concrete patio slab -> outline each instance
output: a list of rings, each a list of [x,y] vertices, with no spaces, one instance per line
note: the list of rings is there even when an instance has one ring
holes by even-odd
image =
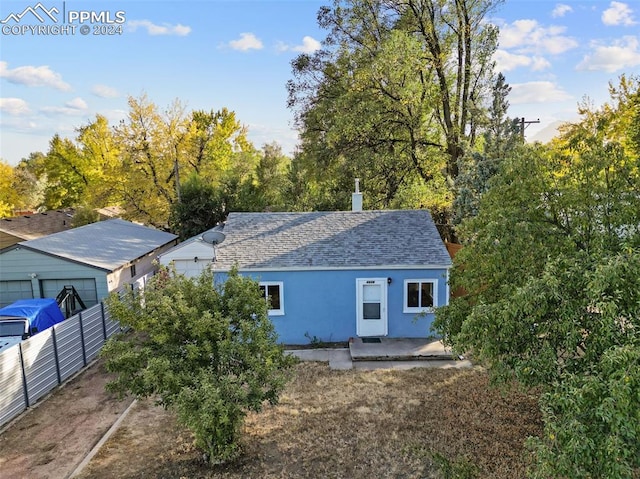
[[[350,341],[349,348],[327,348],[288,350],[287,353],[295,356],[303,361],[311,361],[328,362],[331,369],[338,370],[344,370],[357,369],[361,370],[392,369],[431,368],[456,369],[473,367],[472,361],[454,358],[450,349],[444,347],[441,341],[408,338],[400,339],[381,338],[380,343],[364,343],[361,338],[355,338]]]
[[[338,370],[348,370],[353,368],[350,352],[348,348],[343,348],[327,349],[319,348],[317,349],[310,349],[290,350],[286,351],[287,353],[295,356],[302,361],[311,361],[328,362],[331,369]]]
[[[350,353],[353,361],[382,361],[389,360],[400,361],[423,360],[451,360],[455,359],[450,349],[445,347],[441,341],[416,338],[387,338],[383,337],[379,338],[379,342],[364,342],[362,338],[353,338],[349,344]]]
[[[472,361],[464,360],[430,360],[421,359],[423,360],[387,361],[354,361],[353,364],[354,369],[361,370],[394,369],[406,370],[416,368],[428,368],[451,369],[464,369],[473,367]]]

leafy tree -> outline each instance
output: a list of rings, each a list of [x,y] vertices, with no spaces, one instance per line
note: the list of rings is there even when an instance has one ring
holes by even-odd
[[[289,179],[287,175],[289,162],[276,144],[266,145],[259,153],[246,138],[246,128],[237,120],[235,113],[224,108],[218,111],[187,111],[177,100],[163,111],[144,95],[138,98],[129,97],[129,116],[116,127],[111,127],[105,117],[97,115],[95,119],[78,128],[74,140],[55,135],[46,154],[34,153],[15,169],[11,190],[34,207],[51,209],[70,207],[93,209],[108,206],[122,206],[125,218],[167,229],[173,211],[181,208],[181,178],[188,178],[195,173],[206,184],[214,188],[216,200],[225,216],[229,209],[251,210],[278,209],[284,208]]]
[[[45,154],[39,152],[35,152],[30,154],[28,158],[22,159],[14,169],[14,180],[12,183],[12,188],[21,199],[22,207],[35,211],[41,209],[44,204],[44,194],[46,186],[46,174],[43,167]]]
[[[518,119],[512,119],[507,116],[509,104],[507,97],[511,88],[505,81],[505,77],[499,73],[494,84],[492,95],[493,100],[489,109],[489,116],[486,124],[479,126],[483,131],[482,136],[482,152],[476,151],[467,154],[459,159],[459,174],[455,182],[455,198],[453,204],[454,223],[460,223],[464,218],[477,215],[480,198],[489,188],[489,181],[498,171],[502,162],[522,141]]]
[[[163,113],[145,96],[129,99],[129,119],[117,127],[116,135],[121,154],[121,173],[124,179],[121,190],[122,201],[129,217],[162,228],[167,228],[172,204],[180,202],[180,176],[187,177],[194,171],[204,180],[219,189],[225,182],[243,181],[253,172],[257,163],[257,157],[253,147],[246,139],[246,131],[235,118],[235,114],[225,109],[215,112],[193,111],[189,115],[177,100]]]
[[[172,204],[169,224],[172,231],[180,236],[181,241],[197,235],[213,227],[225,219],[228,213],[226,206],[218,189],[207,183],[194,172],[181,186],[181,197],[180,201]]]
[[[13,212],[20,203],[20,198],[13,187],[15,180],[15,168],[2,160],[0,160],[0,218],[13,216]]]
[[[81,206],[75,209],[72,220],[72,224],[73,228],[93,223],[100,221],[100,216],[98,212],[94,209],[89,208]]]
[[[280,146],[276,142],[263,145],[259,161],[254,172],[240,185],[241,191],[237,201],[233,202],[233,210],[238,211],[279,211],[286,210],[287,194],[290,190],[289,177],[290,158],[284,155]]]
[[[319,190],[332,188],[344,178],[350,186],[354,177],[362,178],[372,205],[388,208],[407,185],[415,185],[416,179],[429,185],[440,176],[449,187],[458,174],[458,162],[464,152],[465,143],[473,147],[478,122],[483,120],[485,107],[482,100],[492,74],[491,56],[496,49],[497,31],[483,19],[500,2],[492,0],[460,0],[453,4],[439,0],[413,1],[348,0],[334,2],[333,8],[323,7],[319,13],[319,25],[330,31],[322,49],[312,55],[302,54],[292,62],[294,78],[289,84],[289,105],[296,110],[296,118],[301,130],[302,152],[294,159],[303,163],[297,174],[309,174],[310,184]]]
[[[240,453],[239,436],[243,419],[248,411],[259,411],[265,402],[275,404],[287,378],[286,369],[292,361],[276,343],[276,335],[267,315],[267,306],[256,282],[232,271],[224,282],[213,287],[213,274],[205,271],[199,278],[189,279],[163,268],[137,298],[131,293],[122,299],[114,294],[108,300],[109,311],[122,325],[133,329],[132,333],[120,335],[109,340],[103,349],[107,370],[118,375],[107,387],[121,394],[130,393],[138,397],[156,397],[161,405],[176,412],[179,421],[194,433],[196,444],[207,453],[211,462],[232,460]]]
[[[545,436],[531,442],[538,461],[534,477],[617,478],[636,477],[640,467],[640,423],[638,419],[638,359],[640,355],[640,228],[640,160],[632,140],[640,98],[637,78],[621,78],[621,87],[611,87],[613,101],[596,110],[585,104],[581,107],[582,121],[567,126],[559,139],[546,146],[519,147],[504,163],[480,201],[478,216],[464,220],[459,230],[466,246],[456,257],[457,268],[452,274],[452,288],[463,287],[468,293],[437,312],[435,327],[459,350],[469,351],[490,366],[495,380],[505,381],[514,378],[526,386],[540,386],[544,392],[541,404],[545,421]]]
[[[51,139],[49,149],[44,158],[44,163],[43,167],[46,174],[46,186],[44,194],[44,208],[49,209],[55,209],[69,207],[79,204],[83,201],[83,197],[89,183],[89,176],[84,159],[75,143],[71,139],[62,138],[57,134]]]
[[[182,161],[186,158],[187,137],[189,129],[183,106],[176,100],[165,112],[160,112],[156,105],[144,95],[139,98],[129,97],[129,119],[118,126],[116,133],[121,150],[121,169],[124,181],[121,188],[123,204],[129,217],[160,228],[166,228],[171,204],[175,201],[179,183],[178,172]]]
[[[84,191],[82,203],[88,208],[101,208],[107,206],[118,205],[122,204],[122,185],[127,182],[123,175],[121,161],[121,148],[116,137],[114,129],[110,126],[105,116],[97,115],[95,120],[78,129],[77,143],[87,166],[88,186]]]

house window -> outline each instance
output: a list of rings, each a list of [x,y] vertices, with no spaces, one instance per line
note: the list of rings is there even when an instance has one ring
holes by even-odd
[[[136,265],[134,264],[133,263],[130,267],[130,272],[131,278],[134,278],[136,275]]]
[[[408,313],[431,312],[437,305],[437,284],[436,280],[429,280],[421,279],[419,280],[405,280],[404,287],[404,303],[403,312]]]
[[[284,315],[283,285],[283,282],[260,282],[259,284],[261,292],[262,292],[268,304],[268,315]]]

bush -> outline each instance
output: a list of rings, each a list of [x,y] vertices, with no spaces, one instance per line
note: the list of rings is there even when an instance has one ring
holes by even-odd
[[[102,350],[107,370],[116,373],[116,379],[107,385],[108,389],[122,395],[130,393],[138,397],[156,397],[159,404],[176,412],[179,421],[194,433],[196,445],[205,451],[211,462],[230,461],[239,455],[239,429],[248,411],[260,411],[264,403],[276,404],[288,377],[286,371],[293,361],[276,342],[276,334],[267,315],[267,306],[256,282],[232,270],[224,283],[214,286],[212,273],[204,272],[198,279],[190,279],[163,268],[150,282],[144,292],[137,296],[132,293],[123,296],[113,295],[107,300],[112,317],[133,331],[110,339]]]

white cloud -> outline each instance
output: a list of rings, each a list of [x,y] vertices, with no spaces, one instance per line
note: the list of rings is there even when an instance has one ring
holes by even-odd
[[[259,50],[263,48],[263,43],[252,33],[241,33],[239,39],[230,41],[229,44],[230,47],[235,50],[246,51],[254,49]]]
[[[637,23],[633,18],[633,11],[627,4],[620,2],[612,1],[609,8],[602,13],[602,21],[605,25],[612,26],[624,25],[625,26],[631,26]]]
[[[95,95],[102,98],[115,98],[119,96],[119,92],[114,88],[101,84],[96,84],[91,88],[91,92]]]
[[[626,68],[635,67],[640,65],[640,43],[637,37],[633,36],[626,36],[621,39],[608,46],[600,44],[596,42],[592,42],[593,53],[585,56],[581,62],[576,66],[577,70],[599,71],[614,72]]]
[[[551,63],[543,57],[534,56],[532,59],[531,70],[534,71],[540,71],[545,70],[551,68]]]
[[[310,36],[303,36],[302,44],[294,46],[290,46],[283,42],[277,42],[276,48],[280,51],[293,51],[310,54],[320,49],[322,44],[317,40]]]
[[[88,105],[81,97],[77,97],[65,103],[64,107],[49,106],[41,108],[41,112],[42,112],[48,115],[66,115],[77,116],[85,114],[88,109]]]
[[[127,22],[127,26],[130,31],[135,32],[139,27],[146,29],[148,34],[153,36],[160,35],[167,35],[186,36],[192,31],[191,27],[182,25],[181,24],[173,25],[166,23],[158,25],[148,20],[132,20]]]
[[[536,53],[540,55],[547,53],[556,55],[577,47],[579,43],[573,38],[562,34],[566,31],[566,27],[552,25],[548,27],[541,26],[536,20],[528,19],[514,21],[510,24],[499,25],[500,30],[499,39],[499,44],[501,48],[508,49],[516,49],[518,53]]]
[[[0,61],[0,77],[5,78],[10,82],[15,84],[19,84],[31,87],[36,86],[48,86],[63,91],[67,91],[71,90],[71,86],[62,80],[62,75],[53,71],[47,66],[23,66],[12,69],[8,69],[8,64],[4,61]]]
[[[505,50],[498,49],[493,56],[493,59],[496,63],[496,71],[507,72],[522,67],[528,67],[534,71],[539,71],[547,69],[551,67],[551,63],[543,57],[535,56],[522,55],[510,53]]]
[[[556,5],[551,14],[553,18],[562,17],[566,14],[573,11],[572,7],[568,5],[564,4],[556,4]]]
[[[78,97],[75,98],[65,103],[66,107],[80,110],[84,110],[88,109],[88,105],[87,104],[82,98]]]
[[[0,111],[4,112],[10,115],[14,115],[15,116],[24,114],[29,113],[29,108],[27,102],[22,99],[18,98],[0,98]]]
[[[514,104],[560,102],[572,99],[572,96],[561,88],[550,81],[535,81],[517,84],[511,84],[512,89],[509,96],[509,103]]]

